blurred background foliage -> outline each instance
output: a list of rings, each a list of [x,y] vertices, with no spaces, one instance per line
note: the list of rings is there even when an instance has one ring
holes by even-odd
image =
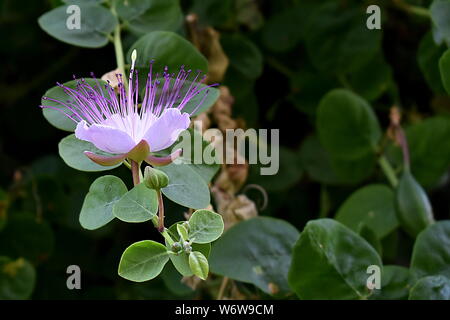
[[[369,102],[384,132],[389,124],[389,110],[394,105],[401,107],[411,153],[412,173],[430,196],[436,220],[448,219],[450,210],[450,194],[448,170],[450,162],[450,101],[439,68],[439,60],[446,50],[446,34],[431,28],[430,19],[405,9],[410,5],[428,7],[432,1],[290,0],[183,0],[166,9],[160,0],[154,8],[160,16],[129,16],[123,36],[124,52],[149,29],[175,31],[199,47],[213,44],[195,38],[194,28],[212,27],[219,36],[222,55],[210,48],[210,77],[227,70],[220,83],[228,87],[234,99],[232,116],[245,128],[280,128],[280,173],[275,176],[259,176],[258,166],[251,166],[246,184],[260,185],[267,193],[267,205],[258,214],[286,220],[301,231],[309,220],[333,216],[356,231],[355,218],[349,211],[363,212],[365,205],[382,206],[381,211],[391,213],[392,191],[386,186],[374,187],[358,199],[353,192],[369,184],[387,183],[373,153],[349,158],[337,156],[333,146],[349,146],[349,155],[354,148],[347,138],[360,133],[359,128],[351,126],[326,147],[318,136],[318,105],[331,89],[346,88]],[[0,256],[10,257],[8,261],[0,260],[0,267],[14,262],[25,275],[21,281],[10,283],[11,292],[1,289],[8,279],[0,277],[0,298],[67,299],[117,299],[213,298],[222,279],[214,277],[194,291],[180,282],[180,276],[169,267],[158,279],[142,284],[130,283],[118,277],[116,271],[118,258],[127,245],[150,235],[157,239],[157,234],[149,225],[130,225],[114,222],[94,232],[83,230],[77,221],[82,201],[91,183],[101,175],[77,171],[67,166],[57,155],[58,143],[66,134],[48,124],[38,107],[42,94],[58,81],[69,81],[73,75],[88,76],[93,70],[98,76],[115,69],[116,63],[111,44],[95,50],[71,46],[58,41],[42,31],[37,22],[40,15],[62,4],[59,0],[35,1],[0,0],[1,49],[0,126]],[[398,229],[395,217],[393,222],[382,221],[367,233],[374,232],[384,262],[408,266],[414,239]],[[367,31],[365,8],[374,3],[382,7],[382,30]],[[82,272],[82,290],[66,290],[66,267],[72,264],[80,265]],[[402,166],[400,149],[384,138],[383,151],[398,173]],[[253,286],[237,283],[241,297],[269,298],[268,294]],[[184,208],[168,202],[168,225],[183,218]],[[346,114],[336,114],[324,119],[325,126],[346,121]],[[261,191],[253,189],[245,192],[257,205],[262,205]],[[126,168],[120,167],[111,172],[130,184],[131,180]],[[351,194],[359,207],[347,209],[342,206]]]

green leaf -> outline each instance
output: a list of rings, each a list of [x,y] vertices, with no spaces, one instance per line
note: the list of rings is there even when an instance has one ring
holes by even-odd
[[[114,216],[123,221],[134,223],[144,222],[152,219],[156,214],[158,210],[158,201],[156,191],[149,189],[142,183],[141,183],[126,193],[114,204],[112,212]]]
[[[301,299],[366,299],[371,293],[366,286],[368,277],[367,270],[368,266],[374,265],[382,267],[381,259],[375,250],[362,238],[354,232],[340,223],[330,219],[321,219],[308,222],[293,250],[292,263],[289,272],[289,285]]]
[[[356,70],[348,74],[346,77],[351,88],[365,99],[372,101],[378,98],[388,90],[393,81],[391,68],[384,59],[382,50],[374,56],[366,63]]]
[[[187,171],[190,169],[202,177],[205,182],[209,183],[216,174],[220,168],[220,163],[216,151],[211,143],[205,140],[200,132],[191,128],[190,128],[181,133],[179,140],[172,146],[163,153],[163,154],[167,155],[173,152],[177,149],[181,148],[183,149],[183,153],[181,157],[177,159],[178,163],[188,167]],[[206,155],[211,155],[215,162],[211,164],[206,164],[203,158],[199,162],[196,158],[197,154]]]
[[[157,168],[166,173],[169,178],[169,185],[161,190],[164,195],[172,201],[188,208],[199,209],[206,208],[210,202],[210,195],[208,186],[204,179],[192,169],[189,165],[179,164],[172,164]]]
[[[331,73],[353,72],[365,64],[378,53],[381,43],[381,31],[375,30],[367,30],[365,22],[367,17],[363,11],[356,7],[343,7],[340,3],[333,1],[322,5],[319,9],[313,11],[308,18],[304,34],[305,38],[306,48],[313,63],[318,69]]]
[[[427,276],[442,275],[450,279],[450,220],[446,220],[444,221],[440,221],[430,226],[419,234],[414,245],[411,263],[411,269],[413,276],[417,279]]]
[[[189,265],[194,275],[195,275],[205,281],[208,276],[209,270],[209,266],[207,258],[200,252],[198,251],[194,251],[189,254]]]
[[[61,157],[68,166],[81,171],[93,172],[109,170],[117,167],[121,165],[121,163],[117,164],[113,166],[102,166],[95,163],[88,158],[83,152],[86,151],[90,151],[96,154],[103,155],[112,155],[97,149],[92,143],[75,138],[75,134],[72,134],[62,139],[58,145],[59,153]]]
[[[236,71],[242,73],[246,77],[250,79],[255,79],[261,76],[263,69],[263,57],[257,46],[247,38],[237,33],[230,35],[224,34],[220,39],[222,47],[230,60],[230,66],[236,69]]]
[[[414,175],[421,184],[428,187],[434,186],[447,171],[450,163],[450,119],[443,117],[431,117],[419,123],[407,128],[406,133],[410,152],[411,164],[411,170]]]
[[[63,89],[58,86],[56,86],[46,91],[41,101],[41,105],[45,106],[49,106],[54,108],[58,108],[58,110],[47,108],[43,108],[43,114],[44,116],[50,124],[59,129],[67,131],[72,132],[76,129],[76,123],[65,115],[64,113],[68,114],[69,116],[73,116],[73,112],[63,105],[59,103],[45,99],[45,97],[60,101],[64,103],[68,102],[71,103],[75,103],[74,99],[65,93]],[[105,93],[106,91],[103,86],[106,82],[99,79],[87,78],[82,79],[88,84],[95,88],[98,84]],[[79,80],[74,80],[63,83],[63,85],[70,88],[75,89],[77,84],[81,80],[77,79]]]
[[[371,175],[375,166],[376,162],[376,158],[373,153],[367,153],[366,155],[361,157],[357,159],[345,159],[338,157],[331,156],[331,164],[333,169],[336,173],[340,180],[348,184],[357,184],[366,179]]]
[[[117,12],[120,18],[125,21],[125,25],[132,31],[139,33],[146,33],[154,31],[176,31],[181,25],[183,18],[182,12],[178,0],[115,0],[116,4]]]
[[[348,227],[357,233],[360,224],[364,224],[374,231],[378,239],[380,239],[386,236],[398,227],[398,222],[395,209],[395,201],[394,192],[388,186],[377,184],[372,184],[359,189],[350,195],[350,196],[341,206],[338,210],[335,219]]]
[[[444,87],[447,93],[450,93],[450,50],[446,50],[443,54],[439,60],[439,68],[442,81]]]
[[[217,89],[212,87],[208,87],[210,88],[204,90],[200,93],[187,102],[184,108],[183,107],[183,112],[187,112],[193,116],[199,115],[199,114],[204,112],[214,105],[218,99],[220,95],[220,91]],[[186,81],[185,88],[189,88],[191,82]],[[201,83],[199,88],[204,88],[207,86]],[[181,96],[184,91],[185,90],[181,90]],[[202,104],[199,106],[200,102]]]
[[[285,293],[290,291],[287,281],[287,275],[291,261],[291,251],[295,242],[298,238],[299,233],[292,225],[283,220],[266,217],[257,217],[238,223],[225,232],[223,236],[213,244],[213,248],[212,253],[209,259],[210,263],[211,272],[240,281],[253,284],[265,292],[270,294],[274,294],[278,292]]]
[[[410,274],[408,269],[404,267],[393,265],[385,265],[383,268],[383,273],[381,279],[381,289],[374,290],[372,296],[370,296],[370,299],[379,300],[404,300],[408,299],[409,292],[411,287]]]
[[[444,40],[447,44],[450,43],[450,23],[448,18],[450,14],[450,1],[446,0],[434,0],[430,7],[431,21],[432,19],[434,30],[435,42],[438,37],[441,41]]]
[[[114,219],[113,208],[116,202],[128,191],[126,186],[120,178],[111,175],[107,175],[97,179],[93,182],[85,199],[80,214],[79,221],[83,228],[91,230],[97,229],[105,225]]]
[[[218,214],[208,210],[196,210],[192,215],[189,220],[189,239],[196,243],[209,243],[214,241],[218,239],[222,234],[224,229],[224,225],[222,217]]]
[[[166,31],[155,31],[147,34],[136,41],[129,50],[127,56],[127,61],[131,63],[131,53],[135,48],[137,51],[136,67],[142,69],[141,74],[147,74],[150,60],[155,59],[153,70],[157,72],[162,71],[165,66],[168,66],[170,72],[176,72],[183,65],[194,71],[198,69],[205,73],[208,71],[208,63],[205,57],[188,41],[175,33]]]
[[[235,4],[233,0],[210,0],[206,1],[202,0],[193,0],[192,5],[189,11],[197,14],[201,23],[205,25],[210,25],[214,27],[221,26],[225,24],[231,25],[233,19],[235,19],[234,15],[233,10]]]
[[[440,70],[439,64],[439,60],[445,51],[445,45],[437,46],[433,40],[431,32],[428,32],[422,39],[419,46],[418,53],[417,57],[419,66],[429,86],[434,92],[439,93],[444,93],[445,91],[440,77],[444,78],[444,74],[447,74],[447,70]]]
[[[416,237],[418,233],[434,222],[432,208],[430,202],[426,193],[410,172],[408,170],[404,170],[397,187],[396,196],[397,214],[401,225],[412,237]]]
[[[282,146],[279,146],[279,169],[277,173],[273,175],[261,175],[261,168],[270,166],[268,165],[254,165],[250,166],[250,170],[252,177],[251,183],[257,184],[263,187],[267,192],[281,192],[293,187],[299,182],[303,175],[303,169],[299,153]],[[265,146],[259,145],[260,150]]]
[[[118,272],[120,276],[128,280],[136,282],[141,282],[150,280],[159,275],[169,259],[169,255],[165,246],[157,242],[148,240],[137,242],[131,245],[124,251],[120,260]]]
[[[4,255],[13,258],[17,258],[22,257],[33,263],[39,263],[49,258],[53,252],[55,243],[55,239],[53,231],[50,225],[46,221],[38,222],[33,214],[20,215],[12,214],[9,219],[5,228],[0,235],[0,256]]]
[[[170,255],[170,259],[177,270],[179,272],[184,276],[188,277],[194,275],[190,267],[189,260],[189,255],[184,252],[181,252],[176,255],[172,254]],[[201,252],[205,257],[208,257],[210,253],[211,247],[210,243],[204,244],[192,243],[192,250]],[[177,231],[177,225],[184,222],[178,222],[169,227],[169,233],[174,241],[176,242],[180,241],[180,237]],[[171,246],[166,242],[167,250],[172,250]]]
[[[195,85],[192,81],[186,80],[184,83],[183,87],[180,91],[179,98],[175,100],[174,105],[176,106],[181,103],[190,87],[194,85],[199,86],[200,93],[191,98],[185,105],[181,111],[191,114],[192,117],[204,112],[210,108],[216,102],[220,95],[220,91],[216,88],[197,82]],[[161,83],[156,94],[156,102],[160,97],[164,91],[162,89],[165,82],[165,78],[157,78]],[[141,95],[145,95],[145,83],[140,82],[141,91]],[[170,79],[170,88],[175,84],[175,79]],[[176,70],[172,70],[175,72]]]
[[[380,239],[372,229],[362,222],[359,227],[359,229],[357,233],[371,245],[376,251],[379,255],[381,258],[382,256],[382,245]]]
[[[359,96],[345,89],[336,89],[331,91],[321,100],[318,111],[317,118],[317,127],[320,140],[325,149],[329,151],[333,157],[338,157],[342,159],[352,160],[359,159],[375,152],[379,140],[381,136],[381,130],[375,114],[369,104]]]
[[[32,293],[35,285],[36,273],[34,267],[29,262],[22,258],[20,258],[14,261],[7,257],[0,257],[0,300],[17,300],[28,299]]]
[[[341,184],[345,181],[340,178],[335,171],[332,166],[330,156],[326,150],[322,146],[317,136],[313,135],[306,138],[303,142],[302,146],[300,150],[300,155],[302,163],[306,171],[311,178],[316,181],[320,182],[324,184],[331,185]]]
[[[38,22],[41,28],[51,36],[63,42],[81,47],[92,48],[97,48],[105,46],[108,42],[108,34],[112,32],[117,24],[117,20],[108,9],[98,5],[90,4],[78,3],[80,10],[80,29],[69,29],[67,24],[73,20],[71,18],[74,13],[67,13],[69,5],[60,6],[50,11],[39,17]]]
[[[290,77],[291,95],[290,99],[297,109],[306,114],[315,117],[320,100],[329,90],[339,87],[339,83],[335,79],[330,77],[328,74],[319,72],[311,66],[304,68],[299,72],[294,73]]]
[[[185,241],[189,240],[188,230],[184,224],[176,224],[177,228],[177,231],[181,239],[181,240]]]
[[[290,8],[278,13],[272,15],[263,27],[262,32],[262,43],[270,50],[276,52],[285,52],[294,48],[301,40],[303,33],[303,26],[306,19],[306,10],[302,7],[296,7],[294,8]]]
[[[409,300],[450,300],[450,279],[444,276],[429,276],[423,278],[419,280],[411,290],[409,297]]]

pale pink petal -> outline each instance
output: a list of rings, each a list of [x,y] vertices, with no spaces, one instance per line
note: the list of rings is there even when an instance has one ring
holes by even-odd
[[[85,121],[79,122],[75,131],[75,136],[79,139],[87,141],[92,143],[96,147],[101,150],[109,153],[118,154],[124,154],[128,152],[133,149],[136,144],[130,136],[126,133],[118,129],[103,125],[95,124],[88,126]]]
[[[181,132],[189,127],[190,121],[189,114],[185,113],[181,114],[179,110],[175,108],[167,108],[163,113],[158,119],[154,121],[143,137],[149,144],[151,152],[155,152],[166,148],[170,146],[176,141],[178,137]]]

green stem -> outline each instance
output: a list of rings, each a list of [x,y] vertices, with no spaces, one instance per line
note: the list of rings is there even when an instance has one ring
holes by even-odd
[[[288,67],[283,64],[276,59],[272,57],[268,56],[270,57],[266,57],[266,62],[273,68],[282,74],[289,78],[294,76],[294,72]]]
[[[170,246],[172,246],[174,242],[173,240],[167,231],[167,229],[164,229],[161,233],[161,234],[165,239],[169,245]]]
[[[388,161],[385,156],[381,155],[378,160],[378,162],[382,170],[386,176],[392,186],[395,187],[398,185],[398,180],[394,170],[391,165]]]
[[[396,5],[395,6],[409,13],[422,17],[427,18],[431,18],[431,16],[430,11],[426,8],[424,8],[419,6],[411,5],[407,3],[406,3],[402,0],[395,0],[392,2]]]
[[[161,189],[157,190],[158,202],[158,213],[159,211],[158,220],[158,230],[161,234],[162,233],[165,231],[164,222],[164,204],[163,202],[161,190],[159,190]]]
[[[119,23],[118,23],[115,28],[114,32],[113,41],[115,51],[117,67],[119,71],[123,76],[123,81],[126,83],[127,80],[125,74],[125,64],[124,59],[123,48],[121,38],[121,27]],[[114,16],[118,17],[115,6],[115,1],[112,1],[111,11]]]

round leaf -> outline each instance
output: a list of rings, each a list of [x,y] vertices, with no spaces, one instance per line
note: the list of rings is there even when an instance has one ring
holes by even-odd
[[[419,123],[407,128],[406,133],[410,152],[411,164],[411,171],[420,183],[426,187],[434,186],[447,171],[450,163],[450,119],[443,117],[431,117]]]
[[[359,159],[372,153],[376,150],[378,142],[381,136],[381,130],[376,117],[372,109],[368,103],[360,97],[348,90],[342,89],[336,89],[331,91],[321,100],[318,111],[317,118],[317,127],[320,140],[325,149],[329,151],[333,157],[352,160]]]
[[[410,274],[408,269],[404,267],[393,265],[385,265],[383,268],[383,272],[381,280],[381,289],[374,290],[373,294],[369,299],[380,300],[404,300],[408,299],[409,292],[411,287]]]
[[[196,243],[210,243],[214,241],[220,237],[223,232],[224,228],[224,223],[222,217],[218,214],[208,210],[196,210],[192,215],[189,220],[189,239]]]
[[[377,30],[372,30],[368,31],[364,22],[367,18],[361,9],[354,7],[350,7],[342,8],[340,3],[332,1],[323,4],[319,9],[314,11],[308,18],[304,34],[307,51],[314,65],[319,69],[328,72],[348,72],[356,70],[367,62],[378,53],[381,43],[381,31]]]
[[[411,290],[409,297],[409,300],[450,300],[450,279],[446,277],[442,276],[429,276],[423,278],[419,280]]]
[[[230,36],[221,36],[221,43],[225,52],[230,60],[230,65],[250,79],[255,79],[261,76],[263,69],[263,57],[257,46],[252,42],[240,34],[237,33]]]
[[[15,300],[28,299],[32,293],[35,283],[36,273],[34,267],[27,261],[22,258],[20,258],[14,261],[7,257],[0,257],[0,300]]]
[[[445,91],[442,83],[441,78],[446,78],[450,76],[447,70],[440,69],[439,60],[445,51],[445,46],[443,45],[439,46],[434,43],[431,32],[428,32],[422,39],[419,46],[418,53],[418,63],[421,70],[429,86],[434,92],[439,93],[444,93]],[[450,86],[450,77],[448,83]]]
[[[117,164],[113,166],[102,166],[95,163],[88,158],[83,152],[86,151],[90,151],[96,154],[103,155],[111,155],[96,148],[94,145],[89,142],[78,139],[75,136],[75,134],[71,134],[61,140],[58,146],[60,156],[68,166],[81,171],[85,171],[89,172],[110,170],[117,167],[121,165],[121,163]]]
[[[122,277],[128,280],[136,282],[141,282],[150,280],[159,275],[167,262],[168,262],[169,258],[166,247],[158,242],[147,240],[137,242],[128,247],[123,253],[119,265],[118,273]]]
[[[253,284],[265,292],[270,294],[274,294],[278,292],[285,293],[290,291],[287,281],[287,275],[291,260],[291,253],[293,246],[299,235],[298,231],[290,224],[282,220],[265,217],[257,217],[237,224],[225,232],[223,236],[213,244],[213,249],[209,260],[211,271],[214,273],[244,282]]]
[[[309,176],[314,180],[322,183],[327,184],[333,185],[342,183],[341,179],[337,175],[333,169],[331,162],[330,157],[326,150],[322,146],[318,138],[314,135],[306,138],[304,141],[300,150],[300,156],[304,167]]]
[[[292,264],[289,273],[289,283],[291,287],[301,299],[366,299],[371,293],[366,286],[368,277],[367,268],[372,265],[382,267],[381,259],[375,250],[361,237],[345,226],[331,219],[320,219],[308,222],[293,250]]]
[[[416,279],[417,279],[427,276],[442,275],[450,279],[450,220],[438,222],[430,226],[418,235],[414,247],[411,262],[411,270]]]
[[[119,178],[111,175],[107,175],[97,179],[93,182],[85,199],[80,214],[79,221],[83,228],[91,230],[97,229],[105,225],[114,219],[113,211],[113,207],[118,200],[125,194],[127,193],[127,188],[123,181]]]
[[[303,21],[305,21],[305,11],[303,7],[298,7],[294,8],[289,8],[279,13],[272,15],[262,29],[262,41],[265,46],[272,51],[277,52],[285,52],[295,47],[301,39],[302,35],[302,31]],[[298,26],[301,22],[302,26]]]
[[[383,238],[398,227],[398,223],[395,210],[395,200],[393,191],[388,187],[384,185],[368,185],[354,192],[341,206],[336,214],[335,219],[356,232],[358,231],[360,224],[364,224],[374,231],[378,239]]]
[[[77,12],[68,10],[69,5],[60,6],[46,13],[39,18],[38,22],[41,28],[50,35],[63,42],[77,46],[91,48],[96,48],[105,46],[108,42],[108,34],[112,32],[117,24],[117,20],[108,9],[98,5],[80,3],[76,3],[79,8],[80,24],[80,28],[73,28],[69,29],[68,24],[74,19]]]
[[[119,17],[123,19],[130,30],[139,33],[147,33],[147,32],[164,30],[169,31],[176,31],[181,25],[183,17],[181,9],[179,4],[179,0],[115,0],[117,4],[116,6]]]
[[[205,57],[189,42],[175,33],[166,31],[155,31],[147,34],[134,43],[127,53],[127,59],[130,64],[131,54],[136,48],[137,54],[136,67],[144,69],[143,74],[147,74],[149,67],[149,63],[152,59],[156,60],[152,69],[162,71],[165,66],[168,66],[170,72],[176,72],[183,65],[194,71],[199,69],[206,73],[208,69],[208,63]]]
[[[33,263],[38,263],[47,259],[53,252],[55,241],[54,235],[52,229],[48,223],[44,221],[40,222],[36,221],[35,215],[11,215],[5,228],[0,234],[0,254],[14,258],[18,257],[22,257]]]
[[[194,171],[189,165],[181,164],[171,164],[163,167],[158,167],[158,169],[166,173],[169,177],[169,185],[161,190],[164,195],[172,201],[188,208],[199,209],[207,207],[210,202],[210,195],[208,186],[201,176]]]
[[[113,206],[113,215],[119,219],[126,222],[135,223],[144,222],[152,219],[156,214],[158,210],[158,201],[156,191],[148,188],[143,183],[136,186],[121,197]]]

